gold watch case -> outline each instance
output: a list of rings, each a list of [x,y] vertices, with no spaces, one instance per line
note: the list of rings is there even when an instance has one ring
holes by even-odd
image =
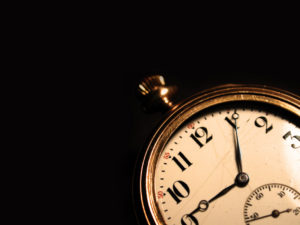
[[[244,102],[258,102],[263,104],[276,106],[293,114],[298,118],[300,118],[300,97],[292,93],[277,88],[259,85],[241,85],[229,84],[216,87],[203,91],[172,107],[152,135],[149,140],[144,151],[141,154],[138,160],[133,183],[134,208],[140,224],[151,224],[163,225],[165,223],[159,211],[157,201],[154,192],[154,184],[153,180],[154,176],[155,166],[162,150],[174,132],[187,120],[197,113],[209,108],[215,106],[225,103]]]

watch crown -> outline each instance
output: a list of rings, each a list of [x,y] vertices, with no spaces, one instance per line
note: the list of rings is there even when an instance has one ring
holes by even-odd
[[[172,101],[171,100],[177,90],[177,86],[165,86],[165,80],[163,76],[161,75],[153,75],[143,79],[138,86],[138,90],[139,96],[142,102],[143,107],[145,111],[149,112],[164,111],[170,109],[173,105]]]

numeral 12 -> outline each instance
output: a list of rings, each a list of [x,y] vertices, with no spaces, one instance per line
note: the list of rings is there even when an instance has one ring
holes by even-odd
[[[208,131],[206,127],[200,127],[196,129],[194,134],[191,134],[190,136],[200,147],[201,148],[205,145],[199,140],[205,137],[205,144],[212,140],[213,136],[214,135],[210,135],[209,137]]]

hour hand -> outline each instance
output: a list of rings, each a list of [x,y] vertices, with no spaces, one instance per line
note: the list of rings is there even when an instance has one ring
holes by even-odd
[[[213,197],[209,200],[201,200],[197,208],[188,215],[192,215],[199,211],[201,212],[205,212],[209,207],[209,204],[219,198],[225,195],[235,187],[237,186],[237,187],[241,188],[247,186],[249,179],[248,175],[245,173],[238,173],[236,177],[234,183],[228,186],[223,189]]]

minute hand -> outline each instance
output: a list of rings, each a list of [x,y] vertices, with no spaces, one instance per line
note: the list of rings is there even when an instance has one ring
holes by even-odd
[[[236,142],[235,151],[235,157],[237,165],[238,171],[238,173],[242,173],[243,171],[242,167],[241,154],[241,150],[240,148],[238,135],[237,128],[236,119],[235,122],[235,138]]]

